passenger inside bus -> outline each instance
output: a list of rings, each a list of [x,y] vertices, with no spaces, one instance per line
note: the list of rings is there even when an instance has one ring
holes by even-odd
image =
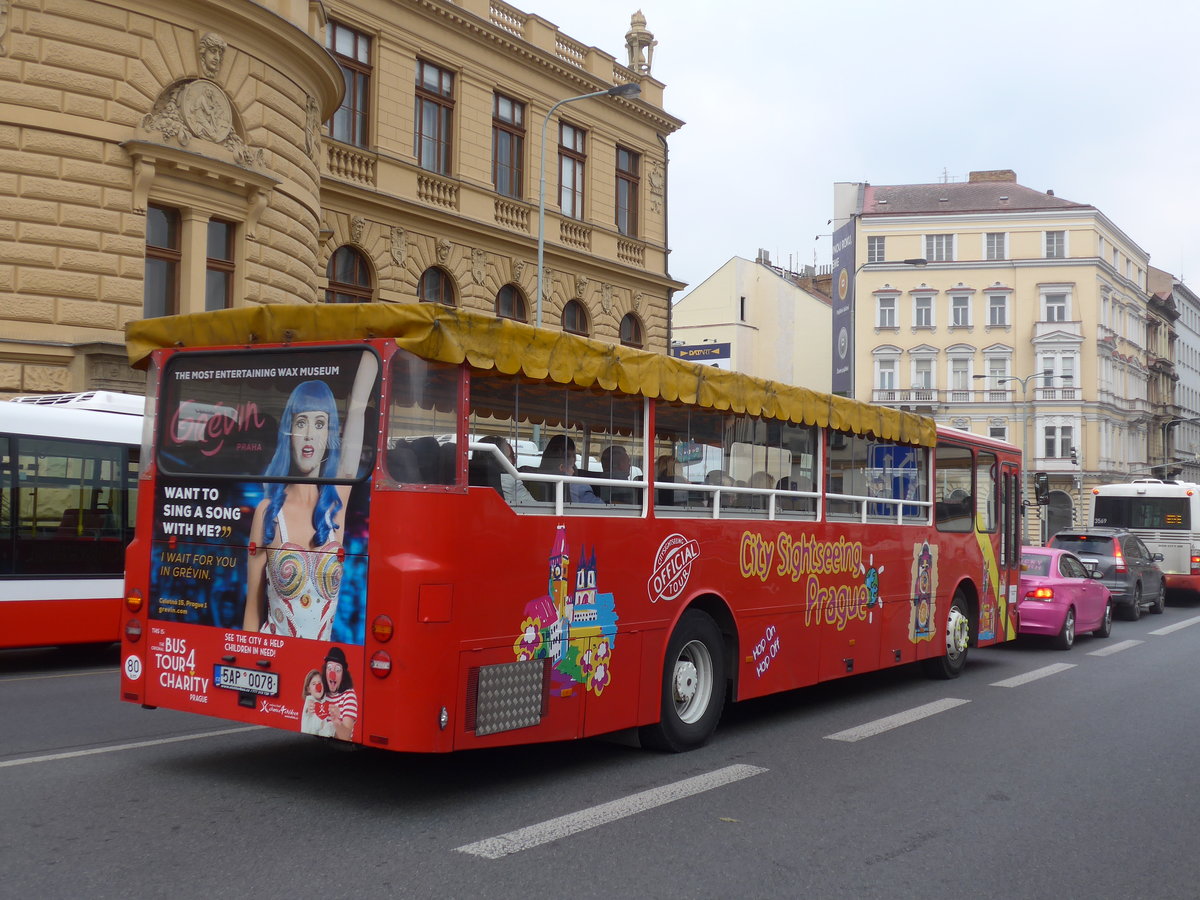
[[[505,471],[500,462],[492,452],[474,452],[469,463],[469,484],[482,484],[495,488],[510,505],[525,505],[537,502],[523,481],[517,476]],[[516,455],[510,443],[503,436],[487,435],[480,439],[481,443],[491,444],[498,447],[512,466],[516,468]]]
[[[574,441],[565,435],[559,434],[550,438],[543,453],[539,470],[544,474],[551,474],[571,476],[576,474],[575,460],[577,455]],[[604,502],[596,494],[590,484],[573,483],[568,485],[565,493],[570,502],[599,504]],[[551,491],[549,499],[553,499],[553,485],[547,484]]]
[[[631,463],[628,453],[624,447],[616,443],[605,448],[600,455],[600,462],[603,474],[606,479],[624,481],[631,480]],[[599,485],[596,490],[601,499],[611,503],[633,504],[638,502],[638,489],[626,486],[611,486]]]

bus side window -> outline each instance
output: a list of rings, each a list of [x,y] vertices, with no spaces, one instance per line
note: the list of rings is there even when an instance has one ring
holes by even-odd
[[[950,532],[968,532],[974,529],[973,455],[970,449],[948,445],[938,445],[935,451],[935,464],[936,482],[934,495],[935,523],[939,531]]]

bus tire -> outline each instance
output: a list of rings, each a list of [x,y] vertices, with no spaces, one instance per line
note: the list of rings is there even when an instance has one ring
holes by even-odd
[[[684,613],[670,638],[664,663],[661,691],[660,721],[643,727],[639,731],[642,746],[666,752],[682,752],[702,746],[712,735],[722,714],[726,687],[726,662],[722,635],[712,618],[698,610],[689,610]]]
[[[957,678],[965,668],[971,635],[971,629],[968,605],[962,591],[956,591],[951,602],[945,621],[946,637],[946,651],[945,655],[923,660],[924,671],[929,677],[945,680]]]

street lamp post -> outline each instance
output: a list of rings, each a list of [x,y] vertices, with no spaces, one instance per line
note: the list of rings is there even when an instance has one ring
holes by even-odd
[[[635,82],[627,82],[603,90],[591,92],[559,100],[550,107],[543,120],[541,132],[539,179],[539,195],[537,257],[537,288],[535,325],[540,327],[542,323],[544,284],[545,176],[545,153],[548,124],[554,113],[563,105],[590,98],[606,96],[619,97],[634,97],[640,95],[640,85]]]
[[[1028,383],[1037,378],[1052,379],[1059,376],[1065,381],[1073,380],[1071,375],[1056,376],[1050,369],[1024,376],[991,376],[984,374],[973,375],[974,380],[995,377],[997,386],[1013,382],[1020,383],[1022,394],[1022,448],[1024,479],[1022,490],[1022,500],[1027,499],[1029,492],[1029,481],[1031,462],[1029,440],[1029,431],[1032,409],[1028,397]],[[1029,536],[1027,516],[1023,525],[1024,539],[1028,543]]]

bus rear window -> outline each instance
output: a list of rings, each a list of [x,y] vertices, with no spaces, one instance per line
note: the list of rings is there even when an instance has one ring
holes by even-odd
[[[1191,530],[1189,500],[1185,497],[1153,497],[1099,496],[1095,497],[1093,525],[1134,529],[1179,530]]]
[[[378,366],[374,353],[358,347],[325,347],[305,350],[274,351],[266,350],[178,354],[169,359],[164,371],[158,417],[158,465],[167,474],[286,480],[323,481],[362,477],[372,469],[378,416],[375,403]]]

